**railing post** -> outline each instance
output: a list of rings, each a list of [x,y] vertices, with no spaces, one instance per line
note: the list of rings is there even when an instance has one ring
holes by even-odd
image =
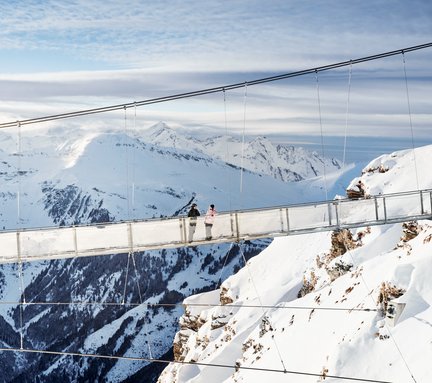
[[[430,204],[430,210],[431,208],[430,212],[432,215],[432,191],[429,192]]]
[[[284,232],[284,228],[283,215],[282,211],[283,209],[281,208],[279,209],[280,213],[280,219],[281,229],[281,233]]]
[[[333,206],[335,207],[336,223],[336,225],[339,229],[340,226],[339,219],[339,214],[338,209],[339,211],[339,205],[338,201],[334,201],[336,202],[333,202]]]
[[[424,211],[423,196],[421,189],[420,191],[420,199],[421,211],[421,215],[424,215]]]
[[[384,222],[387,222],[387,218],[386,203],[385,196],[382,197],[383,201],[384,217]]]
[[[130,253],[132,253],[134,252],[133,245],[133,236],[132,229],[130,221],[129,223],[127,223],[128,244]]]
[[[380,220],[379,219],[378,205],[378,201],[376,196],[374,196],[375,210],[376,221]]]
[[[328,212],[328,216],[329,226],[332,226],[332,217],[331,206],[331,202],[328,202],[327,205]]]
[[[289,233],[290,229],[289,211],[289,208],[286,208],[286,212],[287,228],[287,234]]]
[[[231,233],[231,238],[234,238],[235,236],[235,224],[233,215],[230,211],[230,217]]]
[[[235,215],[235,219],[236,233],[236,237],[238,241],[240,238],[240,230],[239,225],[238,212],[236,212]]]
[[[76,226],[73,226],[73,240],[74,244],[75,256],[78,257],[78,252],[77,237]]]
[[[17,246],[17,261],[20,262],[21,262],[21,252],[20,235],[20,231],[18,231],[16,232]]]
[[[186,243],[187,243],[186,228],[186,219],[183,217],[179,219],[179,224],[180,234],[181,242]]]

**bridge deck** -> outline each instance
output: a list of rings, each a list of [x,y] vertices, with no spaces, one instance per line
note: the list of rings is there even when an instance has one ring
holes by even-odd
[[[147,250],[188,246],[282,236],[314,232],[401,222],[412,220],[432,218],[432,189],[391,194],[356,200],[348,199],[335,200],[305,204],[219,213],[216,218],[212,231],[212,240],[205,240],[204,217],[199,217],[192,243],[188,241],[189,218],[180,217],[154,220],[132,221],[82,226],[29,229],[0,232],[0,242],[1,246],[0,263],[67,258],[142,251]]]

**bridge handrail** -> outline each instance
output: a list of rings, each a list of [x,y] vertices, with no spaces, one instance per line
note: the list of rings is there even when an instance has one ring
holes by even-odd
[[[342,204],[348,202],[366,200],[377,198],[390,198],[402,196],[421,195],[427,193],[432,193],[432,189],[420,189],[422,190],[417,190],[389,193],[385,194],[371,195],[361,198],[354,199],[345,197],[331,200],[323,200],[311,202],[306,202],[284,205],[278,205],[256,208],[238,209],[223,211],[219,211],[218,215],[254,212],[261,211],[269,211],[277,209],[286,209],[311,206],[312,205],[317,206],[333,204]],[[180,215],[176,216],[169,216],[145,218],[139,219],[121,220],[92,223],[84,223],[61,226],[39,226],[24,228],[13,228],[0,230],[0,232],[35,231],[58,229],[64,229],[74,227],[78,228],[83,227],[103,227],[103,226],[129,223],[146,222],[156,222],[168,220],[176,220],[188,217],[185,215]]]
[[[217,216],[212,232],[212,238],[208,240],[203,216],[198,217],[195,236],[191,239],[189,232],[190,227],[188,218],[184,216],[170,217],[159,219],[124,221],[62,227],[49,227],[34,229],[22,229],[0,232],[0,242],[2,250],[0,254],[0,263],[63,258],[133,252],[155,249],[198,245],[291,235],[311,232],[324,231],[401,222],[409,220],[432,219],[432,189],[387,194],[358,199],[341,199],[258,209],[250,209],[222,212]]]

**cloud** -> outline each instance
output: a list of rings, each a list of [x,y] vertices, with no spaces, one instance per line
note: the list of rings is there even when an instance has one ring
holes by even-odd
[[[410,134],[410,123],[405,79],[401,57],[397,56],[393,59],[399,64],[394,67],[370,70],[364,65],[353,66],[351,73],[350,96],[347,115],[349,67],[314,74],[228,91],[203,96],[139,107],[136,111],[140,127],[148,126],[161,120],[190,127],[209,127],[224,131],[226,126],[229,130],[240,132],[246,127],[249,133],[264,134],[276,133],[297,134],[320,134],[320,117],[324,134],[343,135],[348,121],[349,135],[384,135],[405,136]],[[266,77],[267,73],[251,73],[245,78],[245,73],[194,73],[186,72],[166,73],[138,70],[125,70],[121,71],[81,72],[6,76],[0,77],[0,97],[3,115],[0,122],[12,121],[80,110],[145,100],[186,92]],[[408,80],[411,115],[417,135],[428,136],[431,122],[432,101],[429,96],[432,84],[432,77],[411,76],[408,70]],[[124,129],[125,111],[119,111],[59,122],[59,124],[86,124]],[[130,109],[125,112],[129,125],[134,118],[134,110]],[[318,103],[318,85],[320,98]]]
[[[9,2],[2,0],[2,28],[0,32],[0,44],[5,50],[54,51],[60,56],[78,57],[82,60],[95,61],[116,68],[155,68],[170,70],[226,70],[231,71],[280,70],[321,64],[422,43],[431,36],[432,28],[429,17],[432,11],[432,5],[426,1],[378,1],[371,3],[353,3],[343,6],[337,0],[314,3],[297,1],[219,0],[210,2],[169,0],[120,2],[112,0],[98,1],[88,1],[78,0],[67,2],[57,0],[16,2]],[[57,70],[53,61],[52,69]]]
[[[152,1],[132,0],[125,3],[112,0],[98,1],[31,0],[24,2],[0,0],[1,9],[0,52],[0,82],[1,120],[13,120],[136,101],[247,81],[276,74],[320,66],[427,42],[432,34],[432,3],[425,1],[397,1],[351,2],[343,5],[337,0],[314,2],[277,0]],[[349,120],[350,126],[357,134],[379,134],[392,128],[393,134],[405,134],[407,104],[401,55],[392,58],[356,65],[353,69]],[[250,87],[246,102],[247,128],[254,132],[280,132],[317,134],[319,125],[315,76],[311,75],[266,85]],[[144,107],[139,110],[140,121],[144,124],[165,120],[190,126],[228,127],[240,131],[244,125],[244,89],[227,92],[225,106],[222,94]],[[431,123],[431,84],[430,65],[432,53],[431,49],[405,54],[414,125],[425,136]],[[342,134],[345,127],[348,77],[348,67],[319,75],[323,129],[330,134]],[[106,121],[106,125],[123,127],[124,116],[120,112],[109,115],[94,115],[90,121]]]

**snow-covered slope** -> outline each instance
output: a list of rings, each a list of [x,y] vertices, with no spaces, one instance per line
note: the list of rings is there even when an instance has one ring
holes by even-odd
[[[183,382],[261,382],[268,379],[274,382],[314,382],[321,381],[342,382],[349,378],[357,380],[403,383],[409,382],[426,383],[431,382],[432,338],[432,221],[419,222],[361,228],[351,231],[319,233],[275,239],[272,244],[235,275],[223,282],[220,289],[185,299],[186,310],[180,321],[181,328],[174,340],[175,359],[186,364],[174,363],[166,368],[159,379],[160,383]],[[432,177],[428,169],[432,154],[432,146],[427,146],[411,151],[404,151],[382,156],[365,167],[360,177],[370,195],[417,189],[417,179],[420,188],[432,188]],[[396,323],[388,310],[390,300],[404,308]],[[196,304],[213,304],[221,306],[203,308]],[[357,183],[358,178],[352,181],[351,188]]]
[[[284,182],[270,175],[241,169],[225,162],[222,155],[209,155],[206,151],[185,147],[158,146],[138,131],[100,131],[83,128],[70,129],[53,128],[44,130],[24,130],[20,133],[10,130],[0,131],[0,178],[2,182],[0,197],[0,227],[7,229],[60,225],[82,224],[118,220],[185,215],[193,200],[203,213],[209,203],[214,203],[219,211],[233,209],[268,206],[325,199],[326,184],[332,195],[341,189],[337,180],[347,175],[347,170],[336,172],[333,179],[318,177],[298,182]],[[187,296],[219,287],[219,278],[231,275],[241,267],[244,261],[237,244],[220,245],[161,251],[25,264],[22,271],[17,265],[3,265],[0,269],[0,299],[11,304],[0,305],[0,346],[7,348],[20,348],[22,339],[25,348],[138,357],[170,358],[172,339],[177,329],[183,299]],[[6,382],[109,381],[156,381],[161,365],[149,365],[144,361],[127,361],[93,358],[81,359],[63,355],[9,353],[0,353],[3,378]],[[247,260],[268,246],[269,239],[243,245],[241,251]],[[36,304],[21,306],[17,303],[24,300]],[[25,289],[22,295],[21,284]]]
[[[141,137],[147,141],[160,146],[192,150],[204,153],[236,166],[241,167],[260,174],[270,175],[277,179],[284,181],[298,181],[324,175],[325,172],[331,173],[340,169],[341,167],[337,159],[322,158],[315,152],[311,152],[299,147],[278,144],[274,144],[264,137],[256,137],[251,140],[246,139],[244,143],[242,137],[224,135],[207,137],[200,139],[182,134],[177,130],[170,128],[167,124],[160,122],[142,133]]]

